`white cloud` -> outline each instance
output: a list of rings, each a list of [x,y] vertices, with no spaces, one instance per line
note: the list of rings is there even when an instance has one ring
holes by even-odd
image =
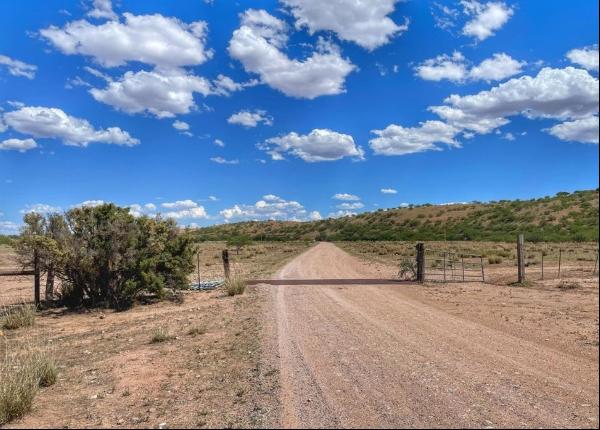
[[[60,207],[48,205],[49,204],[37,203],[39,204],[28,205],[23,209],[19,210],[21,214],[25,214],[33,212],[41,214],[45,214],[62,212],[62,208]]]
[[[4,55],[0,55],[0,66],[6,66],[10,74],[14,76],[25,77],[29,79],[34,79],[37,68],[37,66],[33,65],[17,60],[16,60]]]
[[[225,145],[225,143],[220,139],[216,139],[212,142],[216,145],[220,147],[224,147]]]
[[[190,128],[189,124],[183,121],[177,120],[175,120],[172,125],[176,130],[183,131],[188,131]]]
[[[213,92],[219,95],[228,96],[234,92],[240,91],[245,88],[254,86],[260,83],[258,80],[254,79],[244,83],[239,83],[234,81],[230,77],[220,74],[212,82],[213,88]]]
[[[239,112],[234,114],[233,114],[228,118],[227,122],[231,124],[241,125],[245,127],[256,127],[260,123],[262,123],[269,126],[273,124],[273,118],[267,114],[267,112],[263,110],[256,110],[252,112],[247,110],[243,110]]]
[[[87,200],[73,206],[74,207],[94,207],[102,205],[106,203],[108,203],[102,200]]]
[[[356,210],[364,208],[364,204],[360,202],[343,202],[345,203],[338,204],[336,207],[337,209],[346,210]]]
[[[416,75],[425,80],[435,81],[448,80],[456,82],[462,82],[468,74],[467,68],[464,62],[465,58],[460,52],[456,51],[450,56],[443,54],[431,59],[426,60],[415,68]]]
[[[165,208],[170,210],[163,214],[166,218],[183,219],[192,219],[209,218],[203,206],[198,205],[197,203],[189,199],[172,202],[167,202],[160,205]]]
[[[15,150],[20,152],[24,152],[35,148],[38,146],[35,140],[30,138],[24,139],[11,138],[0,142],[0,150]]]
[[[392,188],[382,188],[380,191],[381,193],[386,194],[397,194],[397,190]]]
[[[515,60],[505,53],[496,53],[490,58],[484,60],[479,65],[472,68],[469,73],[469,78],[473,80],[495,81],[499,81],[518,74],[522,73],[522,68],[527,63]]]
[[[567,57],[571,62],[580,66],[588,70],[598,72],[599,70],[599,55],[598,46],[594,45],[578,49],[573,49],[567,53]]]
[[[467,129],[481,134],[488,133],[508,122],[507,116],[524,115],[529,118],[578,119],[598,113],[598,80],[584,70],[568,67],[563,69],[543,68],[536,77],[526,76],[512,79],[493,88],[473,95],[452,95],[444,101],[446,105],[429,107],[429,110],[437,114],[451,125],[460,129]]]
[[[194,93],[199,93],[205,96],[211,95],[211,86],[209,80],[186,72],[180,69],[170,69],[168,70],[140,71],[136,72],[128,71],[120,80],[111,82],[103,89],[94,88],[89,91],[95,99],[128,113],[139,113],[147,111],[159,118],[172,117],[178,114],[185,114],[196,108],[194,100]]]
[[[226,222],[248,220],[288,220],[301,221],[309,219],[314,213],[308,214],[306,209],[297,201],[288,201],[277,196],[271,195],[267,195],[252,205],[239,204],[221,211],[220,212]]]
[[[44,107],[24,107],[18,110],[8,112],[3,115],[3,119],[8,126],[21,133],[39,138],[61,139],[66,145],[85,147],[92,142],[130,146],[139,144],[139,140],[131,137],[129,133],[117,127],[110,127],[106,129],[96,129],[86,120],[70,116],[60,109]]]
[[[0,234],[6,234],[10,235],[17,234],[19,230],[19,226],[15,223],[10,221],[0,221]]]
[[[453,126],[440,121],[427,121],[416,127],[403,127],[399,125],[391,124],[383,130],[372,130],[378,137],[371,139],[369,143],[374,152],[379,155],[402,155],[422,152],[432,150],[442,150],[437,144],[442,143],[454,147],[460,147],[460,144],[455,140],[455,136],[460,130]]]
[[[471,36],[476,38],[481,41],[495,34],[495,32],[505,25],[514,13],[514,10],[503,2],[490,1],[484,4],[474,0],[465,0],[461,1],[465,12],[473,18],[464,25],[462,33],[467,36]]]
[[[360,197],[357,196],[352,194],[346,193],[336,193],[332,198],[336,200],[347,201],[359,201]]]
[[[208,200],[211,201],[216,201],[220,200],[215,196],[212,196],[212,195],[208,197]]]
[[[508,132],[504,134],[503,139],[511,141],[514,141],[516,139],[512,132]]]
[[[93,0],[93,9],[88,12],[87,15],[94,18],[114,20],[118,18],[117,14],[112,10],[112,4],[111,0]]]
[[[259,148],[268,152],[274,160],[279,160],[283,158],[283,154],[289,153],[307,162],[335,161],[347,157],[351,157],[360,160],[364,159],[364,151],[356,145],[352,136],[340,133],[327,129],[314,129],[307,135],[300,135],[294,132],[288,134],[283,136],[267,139],[264,143],[259,144]]]
[[[176,18],[165,17],[159,14],[137,16],[130,13],[124,13],[125,22],[111,21],[99,25],[95,25],[83,20],[68,23],[62,28],[51,26],[40,31],[40,34],[65,55],[79,54],[92,57],[96,62],[106,67],[120,66],[132,61],[140,62],[166,68],[200,64],[212,57],[212,51],[205,48],[207,28],[206,22],[198,21],[187,24]]]
[[[386,44],[396,35],[408,30],[408,19],[400,26],[387,16],[394,12],[395,4],[399,0],[365,0],[361,1],[347,0],[282,0],[283,4],[287,5],[296,19],[296,28],[306,27],[311,34],[322,30],[335,32],[340,39],[353,42],[368,50],[372,50]]]
[[[224,164],[235,165],[239,164],[239,160],[237,159],[233,159],[229,160],[219,156],[218,157],[214,157],[210,158],[211,161],[218,164]]]
[[[469,69],[468,65],[464,56],[459,52],[455,51],[451,56],[443,54],[431,59],[426,60],[415,68],[416,75],[425,80],[438,81],[447,80],[459,83],[464,82],[468,80],[475,81],[481,80],[490,82],[503,80],[522,72],[522,68],[526,63],[515,60],[505,53],[496,53],[490,58],[483,60],[480,64]]]
[[[344,93],[344,83],[347,75],[356,68],[350,61],[341,57],[339,50],[335,45],[325,42],[321,39],[315,52],[302,61],[289,58],[282,50],[287,40],[287,27],[285,23],[263,10],[249,9],[241,15],[241,26],[234,32],[228,48],[230,55],[241,62],[247,72],[259,74],[262,82],[273,88],[293,97],[313,99],[320,96]]]
[[[309,215],[309,219],[312,221],[317,221],[322,219],[320,212],[316,211],[311,211]]]
[[[593,143],[598,144],[599,140],[599,120],[598,116],[590,116],[585,118],[565,122],[556,125],[548,129],[547,131],[554,136],[562,140],[569,141],[573,141],[585,143]]]

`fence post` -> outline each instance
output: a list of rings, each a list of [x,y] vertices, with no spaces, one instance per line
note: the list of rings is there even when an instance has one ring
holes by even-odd
[[[544,251],[541,251],[541,279],[544,280]]]
[[[443,256],[443,280],[445,283],[446,279],[446,255],[447,255],[444,251]]]
[[[524,235],[519,233],[517,243],[517,251],[518,273],[518,283],[523,283],[525,280],[525,267],[524,244]]]
[[[425,252],[424,243],[421,242],[416,244],[417,257],[416,255],[417,261],[417,282],[423,283],[425,279]]]
[[[226,249],[222,251],[222,258],[223,262],[225,279],[229,279],[230,275],[230,274],[229,254],[227,249]]]
[[[598,249],[597,251],[594,267],[592,274],[593,275],[595,275],[597,270],[599,254]]]
[[[561,275],[561,271],[562,253],[562,249],[559,249],[559,254],[558,271],[558,276],[560,279]]]
[[[198,286],[200,286],[201,279],[200,276],[200,251],[198,248],[197,253],[197,278]]]
[[[464,283],[465,279],[465,272],[464,261],[464,257],[465,256],[461,255],[462,272],[462,280]]]
[[[33,263],[34,267],[34,302],[36,307],[40,307],[40,277],[39,258],[39,254],[36,248],[34,251],[34,259]]]
[[[481,270],[482,278],[482,282],[485,282],[485,278],[484,267],[483,258],[481,255],[480,258]]]

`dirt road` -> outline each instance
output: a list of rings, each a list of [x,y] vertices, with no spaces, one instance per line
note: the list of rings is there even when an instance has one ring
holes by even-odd
[[[566,352],[555,346],[522,338],[437,309],[403,293],[405,287],[392,285],[331,285],[291,286],[271,286],[271,325],[276,340],[272,347],[272,361],[280,371],[281,425],[287,427],[598,427],[598,362],[592,358]],[[374,278],[374,269],[331,244],[321,243],[293,260],[276,274],[276,279],[338,278]]]

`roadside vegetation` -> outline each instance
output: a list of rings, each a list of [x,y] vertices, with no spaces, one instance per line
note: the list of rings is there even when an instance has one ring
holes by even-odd
[[[512,242],[518,233],[524,233],[528,242],[576,242],[597,241],[599,232],[598,189],[571,193],[561,192],[551,197],[528,200],[500,201],[485,203],[474,202],[465,204],[431,205],[414,205],[360,214],[356,216],[309,222],[287,222],[279,221],[247,222],[208,227],[196,230],[198,237],[204,240],[226,240],[231,237],[247,237],[255,241],[323,240],[332,241],[354,241],[358,240],[381,241],[441,241],[445,240],[460,241],[481,241]]]

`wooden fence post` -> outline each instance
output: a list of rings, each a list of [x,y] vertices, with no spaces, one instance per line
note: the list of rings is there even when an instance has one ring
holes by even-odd
[[[541,279],[544,280],[544,251],[541,251]]]
[[[559,254],[558,271],[558,276],[560,279],[561,275],[561,271],[562,253],[562,249],[559,249]]]
[[[416,258],[417,268],[417,282],[423,283],[425,279],[425,252],[424,243],[420,242],[421,243],[417,243],[416,248],[417,254]]]
[[[34,259],[33,263],[34,267],[34,302],[36,307],[40,307],[40,276],[39,257],[37,249],[34,252]]]
[[[594,267],[592,274],[593,275],[595,275],[597,270],[598,264],[599,252],[597,251]]]
[[[197,253],[197,278],[198,286],[200,286],[201,279],[200,276],[200,252],[198,248]]]
[[[517,251],[518,273],[518,283],[523,283],[525,280],[525,266],[524,243],[524,235],[519,233],[517,243]]]
[[[481,255],[480,258],[481,270],[482,278],[482,282],[485,282],[485,278],[484,265],[483,258]]]
[[[446,279],[446,255],[447,255],[444,251],[443,256],[443,280],[445,283]]]
[[[223,262],[225,279],[229,279],[230,275],[230,274],[229,254],[227,249],[226,249],[222,251],[222,258]]]
[[[465,270],[464,261],[464,257],[465,256],[461,255],[462,272],[462,280],[464,283],[465,279]]]

